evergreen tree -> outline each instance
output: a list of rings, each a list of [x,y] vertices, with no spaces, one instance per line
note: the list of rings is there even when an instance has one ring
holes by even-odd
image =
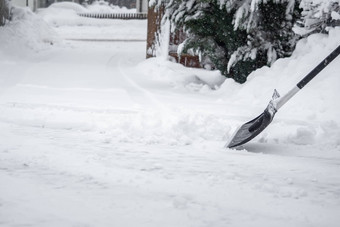
[[[200,54],[204,57],[208,57],[222,74],[235,80],[241,83],[245,82],[248,75],[254,70],[265,65],[271,65],[277,58],[289,56],[293,50],[297,39],[292,29],[295,21],[299,16],[300,12],[298,9],[299,0],[260,0],[256,1],[250,0],[173,0],[166,5],[168,18],[172,21],[176,28],[182,28],[187,32],[188,36],[187,40],[183,43],[181,50],[186,51],[190,50]],[[160,1],[162,2],[168,2],[164,0],[158,0],[158,5]]]
[[[176,22],[179,26],[177,27],[184,27],[185,31],[189,34],[187,39],[183,44],[181,51],[184,52],[193,51],[200,54],[204,58],[208,57],[215,67],[220,70],[222,74],[231,77],[240,82],[243,82],[240,76],[236,76],[234,75],[247,74],[247,70],[243,70],[235,66],[229,73],[227,69],[228,61],[233,53],[239,47],[247,44],[247,34],[245,31],[237,29],[235,31],[232,23],[233,19],[232,14],[233,16],[234,11],[228,12],[226,8],[220,8],[216,1],[212,1],[204,4],[198,4],[193,11],[193,14],[186,17],[179,17]],[[199,8],[200,16],[196,16],[196,9]]]

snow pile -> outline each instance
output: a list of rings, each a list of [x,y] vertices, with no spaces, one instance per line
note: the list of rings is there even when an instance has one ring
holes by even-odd
[[[45,9],[41,9],[38,11],[38,15],[39,15],[49,24],[53,26],[74,25],[81,25],[83,24],[81,18],[76,14],[78,13],[82,13],[87,12],[87,9],[80,5],[75,3],[67,2],[62,2],[60,3],[55,3]]]
[[[188,90],[194,92],[198,92],[205,93],[206,90],[209,94],[212,90],[219,89],[219,88],[226,78],[221,75],[218,71],[209,71],[201,69],[187,68],[180,64],[175,63],[170,61],[164,61],[163,55],[158,58],[151,58],[137,65],[137,70],[142,73],[145,77],[144,78],[145,81],[151,80],[164,85],[169,85],[177,89],[181,89]]]
[[[47,49],[52,45],[60,41],[56,32],[47,25],[44,20],[37,16],[28,8],[20,8],[12,7],[12,17],[10,21],[4,27],[0,27],[0,43],[2,44],[0,50],[4,53],[11,53],[20,55],[28,54],[32,51],[36,52]]]
[[[77,13],[85,13],[89,11],[86,8],[79,4],[71,2],[59,2],[51,4],[48,8],[64,10],[71,10]]]

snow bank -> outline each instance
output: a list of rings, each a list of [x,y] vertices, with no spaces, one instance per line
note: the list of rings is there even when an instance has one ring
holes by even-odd
[[[89,11],[86,8],[79,4],[71,2],[58,2],[60,3],[55,3],[51,4],[48,8],[54,9],[69,10],[75,11],[77,13],[84,13]]]
[[[82,25],[82,23],[81,18],[76,14],[79,12],[87,12],[86,8],[85,8],[78,4],[72,3],[65,2],[61,3],[56,3],[45,9],[40,9],[37,13],[49,24],[53,26],[74,25]]]
[[[48,49],[52,45],[56,44],[60,41],[57,35],[54,30],[49,27],[48,24],[35,14],[28,8],[20,8],[12,7],[12,18],[10,22],[6,24],[6,26],[0,28],[0,43],[2,44],[0,47],[0,54],[5,53],[15,55],[29,55],[32,51],[35,52]]]
[[[137,65],[137,70],[145,76],[143,80],[152,80],[162,84],[166,84],[179,89],[185,89],[190,90],[194,92],[203,92],[207,90],[216,89],[225,81],[225,77],[224,77],[217,71],[208,71],[201,69],[188,68],[176,63],[169,61],[164,61],[163,56],[158,58],[151,58]]]

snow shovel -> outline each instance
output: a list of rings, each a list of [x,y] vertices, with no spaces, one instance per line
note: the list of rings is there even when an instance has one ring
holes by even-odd
[[[331,62],[340,54],[340,44],[336,49],[319,64],[292,89],[288,93],[281,97],[275,89],[272,99],[263,113],[254,119],[244,124],[236,131],[234,135],[230,141],[226,146],[228,148],[233,148],[239,146],[248,142],[262,132],[272,121],[276,112],[290,99],[308,83]]]

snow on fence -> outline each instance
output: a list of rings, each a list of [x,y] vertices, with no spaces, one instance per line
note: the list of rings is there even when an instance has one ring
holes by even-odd
[[[79,16],[86,17],[102,19],[147,19],[147,13],[78,13]]]

